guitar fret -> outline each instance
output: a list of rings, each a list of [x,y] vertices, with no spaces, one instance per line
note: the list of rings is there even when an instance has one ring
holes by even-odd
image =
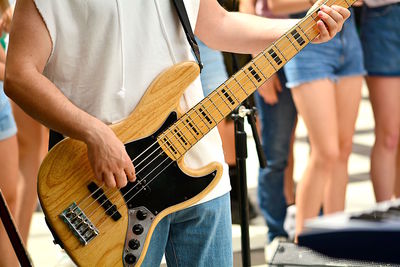
[[[307,34],[306,34],[301,26],[301,23],[299,23],[298,27],[307,39],[309,43],[311,41],[308,37]]]
[[[208,127],[201,118],[198,114],[196,110],[197,106],[196,106],[191,110],[191,114],[190,117],[194,125],[196,125],[196,127],[202,136],[204,136],[206,132],[207,133],[209,129]],[[203,128],[207,128],[205,132],[204,132],[202,128],[200,123],[202,123],[206,126]],[[200,122],[196,122],[196,120],[194,119],[198,119],[199,121]],[[192,116],[192,115],[196,117],[194,118]]]
[[[284,55],[274,43],[273,45],[276,49],[281,55],[283,57],[286,62],[287,60]]]
[[[202,134],[201,130],[195,126],[194,126],[195,124],[193,120],[190,116],[189,114],[188,117],[189,119],[186,119],[186,120],[188,124],[198,137],[200,134],[201,133]],[[190,121],[188,120],[190,119]]]
[[[290,37],[288,37],[285,33],[285,36],[289,41],[292,45],[297,51],[298,53],[299,50],[291,40]],[[299,44],[300,46],[302,45],[300,44]],[[292,33],[293,35],[293,32]],[[296,41],[296,38],[295,39]]]
[[[178,130],[177,131],[177,126],[175,126],[175,128],[173,130],[174,134],[178,137],[177,139],[182,145],[182,142],[184,146],[187,146],[189,142],[183,137],[182,133]]]
[[[266,56],[264,51],[263,50],[262,54],[269,62],[272,67],[273,67],[276,72],[277,70],[277,69],[272,63],[267,56],[267,54]]]
[[[239,80],[238,82],[235,76],[232,76],[233,79],[239,86],[245,94],[247,97],[248,95],[248,94],[241,84],[240,84]]]
[[[264,74],[259,68],[255,62],[253,58],[251,61],[253,66],[254,65],[264,78],[266,81],[267,79],[267,78]],[[260,81],[261,83],[261,78]]]
[[[253,60],[255,63],[254,65],[256,66],[259,71],[260,69],[260,71],[265,78],[265,79],[269,79],[267,78],[270,77],[276,72],[275,68],[271,65],[270,61],[266,59],[263,53],[258,54]]]
[[[182,117],[181,122],[182,120],[182,123],[184,126],[193,137],[195,141],[194,143],[195,143],[199,140],[196,137],[196,135],[192,133],[191,128],[187,127],[189,126],[189,120],[187,119],[188,117],[185,113],[185,115],[183,115],[187,117],[185,118]]]
[[[211,126],[214,123],[212,122],[216,123],[215,119],[210,113],[208,110],[208,109],[205,108],[203,104],[201,104],[201,108],[199,108],[199,110],[203,116]]]
[[[261,79],[258,75],[254,70],[254,69],[251,68],[258,77],[258,79],[255,78],[253,73],[251,77],[250,77],[244,68],[243,71],[247,77],[251,82],[254,86],[256,89],[257,87],[257,86],[253,81],[251,78],[252,77],[256,79],[257,82],[260,82],[261,80]]]
[[[218,87],[218,89],[209,94],[208,96],[211,100],[218,108],[218,109],[222,114],[223,117],[227,116],[232,110],[231,108],[221,96],[220,94],[220,90]]]
[[[194,137],[193,135],[190,131],[188,127],[187,129],[187,125],[183,122],[185,121],[182,121],[181,126],[182,124],[185,130],[185,133],[182,128],[181,130],[180,127],[178,124],[176,126],[182,134],[182,135],[186,137],[187,141],[190,145],[191,146],[193,146],[194,143],[190,142],[193,141],[193,140],[191,140],[190,136],[187,135],[188,131],[190,133],[192,137]],[[194,141],[198,141],[195,138],[194,139]]]
[[[230,96],[233,95],[232,96],[236,99],[237,103],[241,103],[241,101],[235,96],[236,95],[232,93],[234,92],[230,91],[230,90],[225,81],[224,83],[223,83],[226,89],[229,89],[227,90],[223,89],[225,93],[223,94],[226,94]],[[231,95],[230,94],[227,92],[231,92]],[[228,80],[228,81],[232,81],[230,80],[232,79]]]
[[[194,109],[194,112],[198,115],[196,116],[200,119],[201,123],[202,121],[203,123],[208,129],[207,133],[211,128],[206,124],[208,123],[206,123],[202,120],[200,114],[199,116],[198,110]]]
[[[220,95],[220,91],[217,91],[217,94],[219,97],[226,105],[230,110],[230,111],[234,110],[230,107],[230,105],[226,103],[225,98],[224,98]]]
[[[175,157],[175,159],[176,159],[180,158],[176,155],[178,155],[178,151],[173,145],[171,141],[169,141],[169,140],[166,136],[165,134],[164,137],[162,139],[164,143],[163,142],[164,147],[166,144],[166,148],[172,153],[173,157]]]
[[[297,31],[295,28],[291,33],[291,34],[293,38],[298,44],[300,47],[304,45],[306,42],[303,38]]]
[[[212,101],[207,95],[207,98],[209,101],[210,102],[214,105],[216,109],[220,114],[222,117],[222,119],[217,121],[221,121],[225,116],[220,110],[216,104],[215,105],[214,101]]]
[[[168,133],[166,133],[168,140],[171,144],[177,151],[180,154],[178,155],[182,155],[184,154],[186,150],[184,145],[182,145],[178,137],[173,133],[173,129],[170,128]]]

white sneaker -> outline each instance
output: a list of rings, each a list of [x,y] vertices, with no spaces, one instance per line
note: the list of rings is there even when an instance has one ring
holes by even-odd
[[[267,263],[271,263],[275,255],[275,254],[280,242],[286,242],[289,240],[285,237],[279,236],[276,236],[270,243],[265,246],[264,250],[264,254],[266,262]]]
[[[287,207],[287,209],[286,216],[284,222],[284,229],[287,233],[289,237],[289,240],[294,240],[296,223],[296,207],[295,205],[291,205]]]

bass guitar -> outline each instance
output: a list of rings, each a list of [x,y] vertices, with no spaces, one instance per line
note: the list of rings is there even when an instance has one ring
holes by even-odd
[[[79,266],[140,266],[145,256],[153,232],[158,222],[168,214],[181,210],[201,200],[218,182],[222,173],[222,166],[216,162],[195,171],[185,166],[183,159],[185,153],[269,78],[319,34],[316,24],[318,8],[317,7],[291,29],[200,102],[187,112],[183,114],[179,108],[179,100],[185,90],[199,75],[199,66],[193,62],[185,62],[175,65],[161,73],[152,83],[130,116],[121,122],[110,126],[123,143],[136,169],[137,180],[121,189],[105,188],[95,181],[87,156],[86,147],[83,142],[67,138],[51,149],[41,165],[38,177],[38,188],[39,198],[48,224],[56,241]],[[323,4],[329,5],[336,4],[347,8],[356,0],[325,0]]]

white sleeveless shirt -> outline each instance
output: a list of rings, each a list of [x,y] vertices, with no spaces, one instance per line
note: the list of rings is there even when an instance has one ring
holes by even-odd
[[[52,52],[44,71],[45,75],[78,107],[108,124],[117,122],[127,117],[135,107],[154,78],[164,70],[176,63],[194,59],[173,5],[170,0],[33,0],[47,27],[52,41]],[[201,167],[213,161],[224,162],[222,144],[217,129],[213,130],[185,154],[185,162],[189,167],[196,168]],[[186,111],[203,99],[200,78],[196,80],[185,92],[180,102],[182,109]],[[218,185],[201,202],[209,200],[229,192],[230,188],[227,165],[224,163],[224,173]],[[199,0],[184,0],[192,28],[195,28],[199,6]]]

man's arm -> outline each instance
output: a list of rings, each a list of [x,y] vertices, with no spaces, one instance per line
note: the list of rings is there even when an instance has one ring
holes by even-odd
[[[34,118],[50,128],[60,132],[67,136],[85,142],[87,146],[89,159],[97,179],[104,181],[106,185],[112,187],[116,185],[121,187],[127,184],[126,177],[133,181],[135,178],[133,165],[123,145],[110,128],[99,120],[80,109],[70,102],[52,82],[42,75],[43,70],[52,50],[52,42],[46,27],[32,0],[19,0],[16,5],[10,38],[10,43],[7,58],[5,85],[5,93]]]
[[[267,47],[267,45],[276,40],[295,24],[297,20],[268,19],[246,14],[234,12],[227,12],[214,0],[200,0],[200,6],[199,13],[195,30],[195,34],[208,46],[217,50],[227,51],[231,52],[253,54],[258,53]],[[316,43],[325,42],[333,38],[336,33],[341,30],[344,22],[350,15],[350,11],[342,7],[336,6],[330,7],[326,6],[322,6],[318,14],[321,20],[316,23],[321,34],[313,41]]]
[[[284,15],[296,13],[305,11],[310,8],[312,4],[316,2],[315,0],[268,0],[268,6],[273,14],[280,15]]]
[[[3,12],[10,6],[9,1],[10,0],[0,0],[0,11]]]

